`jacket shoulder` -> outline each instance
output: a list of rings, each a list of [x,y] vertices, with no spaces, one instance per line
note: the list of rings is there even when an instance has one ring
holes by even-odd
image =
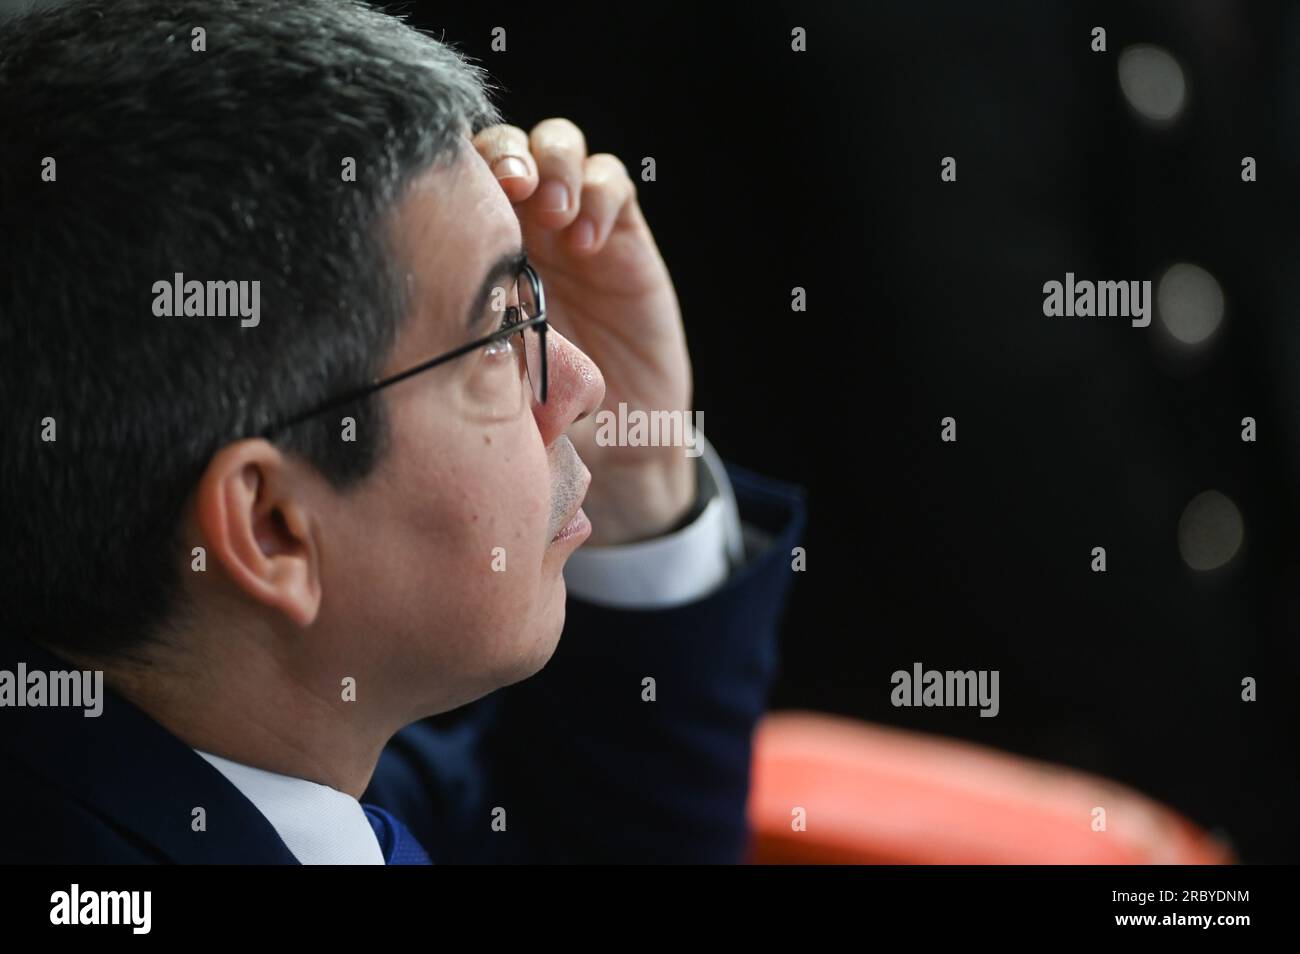
[[[0,864],[134,864],[160,863],[167,861],[143,842],[41,777],[25,765],[0,751],[0,777],[6,781],[0,788],[0,826],[4,829],[0,842]]]

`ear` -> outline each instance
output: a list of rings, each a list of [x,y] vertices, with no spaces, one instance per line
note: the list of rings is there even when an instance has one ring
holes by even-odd
[[[318,613],[321,600],[320,565],[315,535],[318,526],[306,499],[302,473],[282,452],[263,439],[246,439],[223,447],[211,460],[199,482],[195,500],[195,516],[211,556],[215,557],[233,582],[251,598],[281,612],[299,626],[310,626]]]

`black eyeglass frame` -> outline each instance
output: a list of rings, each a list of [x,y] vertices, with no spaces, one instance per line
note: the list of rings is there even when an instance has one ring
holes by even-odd
[[[493,343],[519,335],[521,347],[525,348],[523,357],[526,374],[532,379],[528,365],[524,332],[533,327],[539,337],[541,386],[540,402],[546,404],[548,389],[548,374],[546,333],[549,327],[546,315],[545,291],[540,277],[530,264],[525,264],[518,277],[528,277],[532,285],[538,314],[523,321],[518,321],[519,306],[507,306],[504,318],[507,324],[488,336],[468,343],[400,372],[325,401],[263,431],[260,436],[269,437],[332,409],[352,404],[392,385]]]

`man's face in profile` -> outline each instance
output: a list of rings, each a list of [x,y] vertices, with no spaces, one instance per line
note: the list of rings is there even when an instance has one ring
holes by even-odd
[[[555,650],[564,621],[563,564],[586,536],[552,541],[573,516],[591,479],[564,431],[600,406],[606,388],[600,372],[584,354],[552,330],[549,342],[549,393],[546,405],[538,403],[521,371],[518,336],[511,349],[480,349],[403,381],[381,392],[389,417],[389,444],[375,471],[352,490],[327,494],[321,514],[321,631],[337,641],[334,661],[365,653],[357,668],[382,667],[382,684],[398,698],[418,700],[420,710],[451,708],[537,672]],[[476,315],[468,314],[493,263],[521,247],[521,225],[500,184],[466,138],[454,163],[423,172],[399,205],[394,223],[395,243],[410,270],[411,309],[383,375],[399,372],[497,330],[503,314],[491,302]],[[517,303],[514,275],[496,280],[510,305]]]

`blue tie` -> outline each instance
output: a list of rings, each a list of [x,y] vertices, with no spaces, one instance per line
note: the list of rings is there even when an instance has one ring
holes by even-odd
[[[363,803],[362,807],[378,839],[386,864],[391,865],[432,865],[430,858],[411,832],[401,821],[384,809],[376,805]]]

